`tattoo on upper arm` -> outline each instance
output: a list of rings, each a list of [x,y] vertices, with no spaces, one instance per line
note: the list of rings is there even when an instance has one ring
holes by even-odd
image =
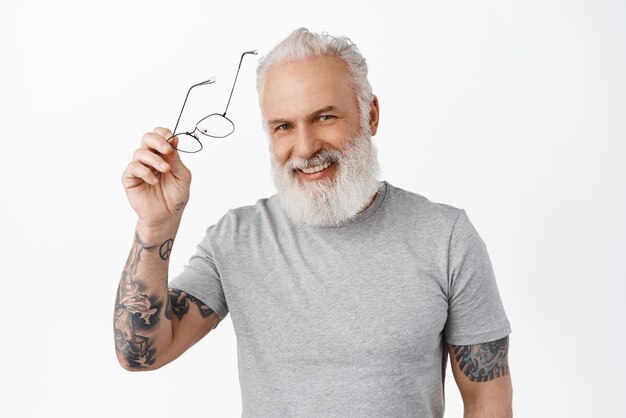
[[[196,304],[203,318],[207,317],[214,312],[212,309],[193,296],[179,289],[171,288],[169,290],[169,303],[171,306],[171,310],[176,316],[180,320],[189,312],[189,302]]]
[[[509,374],[508,357],[508,347],[509,341],[508,336],[495,341],[475,345],[459,346],[452,346],[453,353],[461,371],[466,376],[472,381],[479,382],[489,381],[501,376]]]
[[[149,246],[142,241],[136,233],[135,239],[127,262],[121,277],[116,297],[114,319],[114,326],[116,350],[126,360],[128,365],[133,368],[143,368],[153,364],[155,360],[156,352],[153,340],[146,336],[158,323],[160,318],[160,313],[163,307],[163,301],[156,296],[147,294],[145,282],[137,276],[138,266],[145,252],[152,252],[158,249],[157,245]]]

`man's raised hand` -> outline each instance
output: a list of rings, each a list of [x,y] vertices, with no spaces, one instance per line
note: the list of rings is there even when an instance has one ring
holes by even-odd
[[[181,161],[178,151],[174,148],[177,143],[177,137],[168,144],[167,140],[172,134],[167,128],[156,128],[153,132],[149,132],[143,135],[140,148],[136,150],[131,161],[122,175],[122,182],[131,205],[137,214],[139,223],[145,227],[151,228],[179,222],[182,215],[182,211],[188,200],[191,180],[191,172]]]

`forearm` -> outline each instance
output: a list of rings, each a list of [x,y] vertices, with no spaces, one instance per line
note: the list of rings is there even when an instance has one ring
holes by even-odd
[[[165,227],[149,228],[138,224],[133,244],[118,287],[113,320],[116,350],[118,360],[123,367],[129,370],[148,370],[157,368],[164,363],[162,358],[172,340],[171,310],[169,301],[167,281],[170,252],[178,227],[177,223]]]

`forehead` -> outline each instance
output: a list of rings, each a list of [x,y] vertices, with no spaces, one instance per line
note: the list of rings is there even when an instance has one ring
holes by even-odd
[[[289,118],[310,113],[327,106],[333,106],[344,109],[356,105],[356,96],[351,86],[351,76],[347,66],[340,58],[329,56],[319,56],[280,64],[271,68],[266,75],[261,102],[262,111],[267,119],[280,118]]]

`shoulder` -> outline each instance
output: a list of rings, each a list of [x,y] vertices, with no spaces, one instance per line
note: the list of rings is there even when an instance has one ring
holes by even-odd
[[[216,224],[210,227],[212,235],[217,238],[226,239],[232,239],[243,234],[244,235],[251,233],[262,225],[266,224],[276,217],[276,195],[259,199],[255,203],[235,208],[229,210],[220,218]]]
[[[413,222],[417,221],[424,224],[429,224],[440,228],[451,229],[464,210],[450,204],[433,201],[423,195],[397,187],[387,183],[388,187],[387,193],[388,205],[397,217],[411,220]]]

